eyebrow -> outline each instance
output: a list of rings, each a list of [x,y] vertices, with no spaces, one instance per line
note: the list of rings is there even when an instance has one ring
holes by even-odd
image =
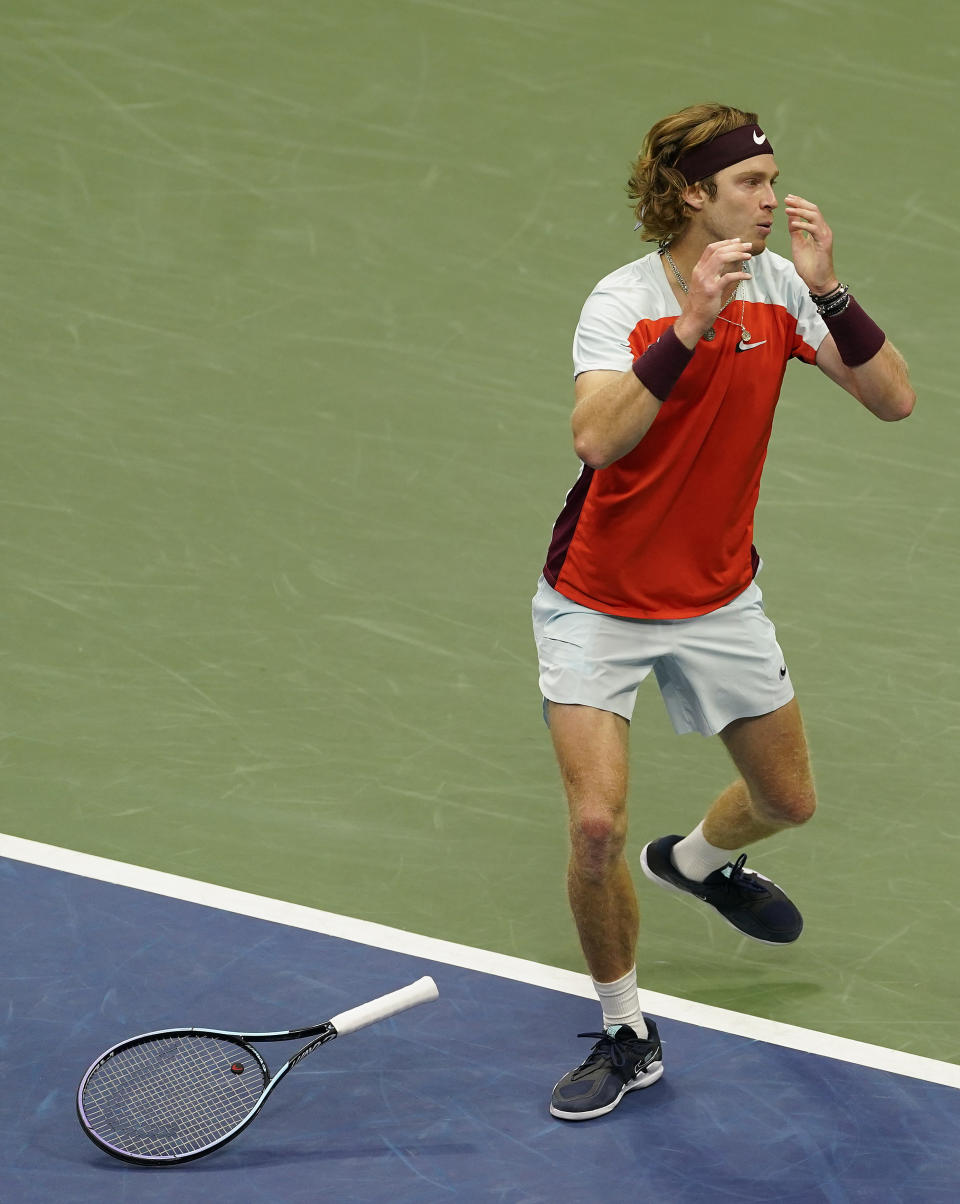
[[[747,169],[738,173],[734,178],[738,180],[745,179],[755,176],[759,176],[769,179],[771,183],[775,182],[780,176],[780,171],[778,168],[774,173],[769,173],[759,169]]]

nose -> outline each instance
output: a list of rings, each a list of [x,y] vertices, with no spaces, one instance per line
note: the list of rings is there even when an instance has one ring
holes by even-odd
[[[766,194],[763,203],[763,207],[772,210],[778,207],[778,203],[774,189],[772,185],[767,185]]]

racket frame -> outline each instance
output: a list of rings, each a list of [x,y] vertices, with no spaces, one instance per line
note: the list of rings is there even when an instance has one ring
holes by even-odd
[[[329,1020],[308,1027],[269,1032],[246,1033],[206,1028],[188,1027],[160,1029],[128,1038],[104,1051],[86,1071],[79,1084],[76,1100],[77,1116],[84,1133],[96,1145],[107,1153],[128,1163],[152,1166],[179,1165],[210,1153],[231,1141],[253,1121],[276,1086],[294,1066],[320,1046],[336,1038],[438,997],[437,987],[431,978],[425,977],[405,987],[339,1014]],[[120,1052],[158,1038],[207,1037],[230,1041],[254,1058],[266,1080],[262,1092],[246,1115],[229,1131],[198,1149],[175,1155],[141,1155],[115,1146],[97,1132],[87,1117],[83,1104],[84,1090],[94,1074]],[[271,1042],[301,1039],[311,1038],[284,1063],[272,1076],[264,1058],[250,1042]]]

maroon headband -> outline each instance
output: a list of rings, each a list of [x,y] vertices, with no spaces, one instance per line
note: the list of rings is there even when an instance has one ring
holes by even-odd
[[[675,164],[676,169],[683,175],[688,184],[692,184],[738,162],[763,154],[773,154],[773,150],[765,135],[758,125],[751,124],[740,127],[697,146],[680,157]]]

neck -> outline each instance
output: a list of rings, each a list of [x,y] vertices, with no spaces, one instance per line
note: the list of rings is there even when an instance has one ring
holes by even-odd
[[[689,229],[668,244],[667,248],[674,262],[688,284],[693,270],[709,243],[701,237],[696,237],[693,231]]]

